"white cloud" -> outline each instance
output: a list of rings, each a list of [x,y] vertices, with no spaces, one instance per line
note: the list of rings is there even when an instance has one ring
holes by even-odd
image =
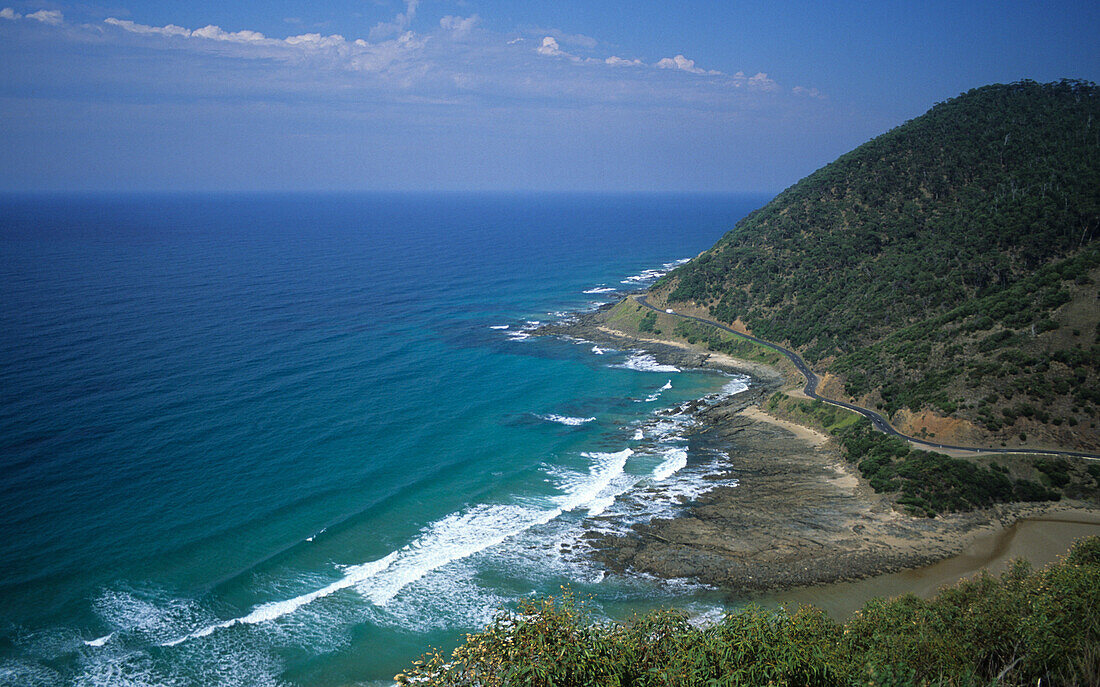
[[[778,84],[773,80],[768,77],[766,73],[760,72],[747,80],[748,86],[763,90],[774,90],[778,88]]]
[[[281,45],[304,48],[328,48],[346,45],[346,39],[338,34],[323,36],[317,32],[291,36],[281,40],[269,38],[259,32],[248,30],[228,32],[215,25],[209,25],[193,31],[176,25],[154,26],[139,24],[129,20],[122,20],[112,17],[104,20],[105,23],[138,35],[153,35],[202,39],[221,42],[273,46]]]
[[[61,11],[57,10],[39,10],[39,11],[25,15],[25,19],[32,19],[46,24],[55,25],[60,25],[63,21],[63,16]]]
[[[630,60],[613,55],[605,59],[605,64],[612,66],[643,66],[644,64],[640,59],[634,59]]]
[[[63,16],[61,11],[57,10],[41,10],[24,15],[16,12],[10,7],[0,9],[0,19],[4,19],[13,21],[23,19],[31,19],[42,23],[56,26],[63,23]]]
[[[346,40],[342,35],[336,34],[324,36],[318,33],[309,33],[300,35],[287,37],[284,41],[287,45],[296,46],[302,46],[316,48],[324,48],[337,47],[346,44]]]
[[[105,23],[115,26],[132,33],[144,35],[151,35],[174,36],[190,37],[193,33],[188,29],[171,24],[161,27],[156,27],[147,25],[139,24],[129,20],[122,20],[112,17],[104,20]]]
[[[550,36],[544,37],[540,46],[536,50],[540,55],[549,56],[557,56],[563,54],[556,39]]]
[[[248,43],[255,43],[265,41],[266,37],[262,33],[249,30],[243,30],[235,32],[227,32],[215,25],[209,25],[192,31],[191,36],[201,38],[218,41]]]
[[[41,10],[27,14],[21,14],[15,11],[11,8],[4,8],[0,10],[0,19],[4,19],[12,21],[23,19],[30,19],[45,24],[56,26],[60,25],[64,22],[62,12],[58,10]]]
[[[459,35],[468,34],[475,26],[479,20],[479,16],[475,14],[465,18],[449,15],[443,17],[440,21],[440,27]]]
[[[742,71],[731,75],[704,69],[681,54],[652,63],[616,55],[582,57],[563,49],[563,43],[553,35],[544,35],[529,49],[524,39],[475,28],[481,26],[478,15],[462,16],[443,16],[435,30],[421,35],[409,30],[383,40],[351,39],[338,34],[304,33],[277,39],[252,30],[227,31],[213,24],[193,30],[178,25],[151,26],[115,18],[104,20],[113,29],[137,36],[155,46],[157,41],[183,41],[195,51],[215,52],[223,58],[279,60],[305,70],[292,88],[319,89],[322,82],[334,86],[327,92],[362,93],[367,89],[399,99],[417,98],[419,102],[452,102],[457,98],[510,98],[599,103],[625,107],[631,104],[679,103],[716,111],[742,108],[754,95],[768,92],[785,93],[788,98],[806,101],[816,97],[810,88],[781,88],[763,72],[747,77]],[[669,72],[656,92],[650,77],[644,75],[658,69]],[[544,58],[551,58],[576,68],[546,68]],[[402,22],[415,15],[417,2],[407,2]],[[355,73],[367,78],[350,81],[339,74]],[[686,75],[708,75],[716,78],[696,79]],[[19,16],[13,11],[0,16]]]
[[[536,48],[536,52],[540,55],[550,57],[563,57],[575,62],[583,62],[582,58],[561,49],[557,40],[551,36],[545,36],[542,40],[540,46]]]
[[[813,98],[823,99],[825,96],[817,88],[807,88],[800,86],[795,86],[792,90],[793,94]]]
[[[722,73],[714,70],[708,71],[695,66],[695,61],[687,58],[683,54],[679,54],[672,58],[663,58],[657,62],[655,66],[662,69],[672,69],[697,74],[707,74],[718,75]]]

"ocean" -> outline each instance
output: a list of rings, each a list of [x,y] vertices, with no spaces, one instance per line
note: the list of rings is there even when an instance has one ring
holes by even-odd
[[[265,195],[19,196],[0,199],[0,685],[382,685],[430,646],[448,648],[518,600],[570,586],[606,618],[672,605],[702,616],[719,615],[727,602],[721,593],[687,582],[608,574],[585,558],[582,534],[588,529],[622,531],[638,521],[672,513],[707,486],[702,477],[730,458],[685,436],[690,419],[656,414],[693,398],[744,391],[751,379],[663,366],[640,352],[527,334],[534,327],[607,302],[616,290],[643,288],[669,268],[705,249],[768,197],[691,195],[275,194]]]

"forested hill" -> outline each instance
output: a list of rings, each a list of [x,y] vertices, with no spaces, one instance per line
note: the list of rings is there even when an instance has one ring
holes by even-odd
[[[943,428],[935,416],[965,420],[951,425],[958,438],[1099,447],[1100,303],[1097,299],[1100,252],[1100,87],[1075,80],[1048,84],[1026,81],[971,90],[863,145],[803,179],[739,223],[712,248],[655,284],[652,295],[731,323],[738,320],[759,337],[788,344],[840,381],[830,381],[836,393],[883,408],[911,430]]]

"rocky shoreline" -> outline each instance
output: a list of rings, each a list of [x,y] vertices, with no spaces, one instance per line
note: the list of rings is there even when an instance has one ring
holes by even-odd
[[[749,374],[753,380],[749,390],[715,404],[696,402],[685,408],[697,419],[691,442],[721,448],[731,457],[717,480],[737,479],[737,486],[717,486],[686,505],[680,515],[633,526],[627,535],[593,531],[586,536],[593,557],[615,573],[643,573],[665,578],[690,578],[738,594],[782,590],[863,578],[923,566],[959,553],[978,535],[1010,525],[1021,518],[1085,505],[1064,502],[1052,505],[1012,504],[982,511],[929,518],[913,517],[896,511],[889,499],[874,492],[843,459],[828,439],[769,417],[757,407],[784,384],[782,373],[761,364],[733,359],[681,344],[642,339],[606,328],[597,312],[543,328],[537,333],[581,338],[603,346],[645,350],[663,364]]]

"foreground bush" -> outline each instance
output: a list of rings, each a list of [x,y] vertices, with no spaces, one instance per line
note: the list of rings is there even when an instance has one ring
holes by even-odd
[[[777,687],[950,685],[962,687],[994,685],[1100,687],[1100,536],[1080,541],[1063,561],[1037,572],[1020,561],[998,579],[985,574],[946,589],[929,601],[909,595],[890,600],[873,599],[845,624],[838,624],[813,607],[774,611],[751,607],[730,614],[719,624],[700,628],[691,625],[683,614],[673,611],[656,612],[621,623],[597,621],[567,588],[560,597],[522,602],[518,611],[505,613],[481,633],[471,635],[448,657],[433,651],[414,663],[407,673],[396,676],[397,682],[460,687],[514,685],[568,687],[586,685],[720,687],[770,685]]]

